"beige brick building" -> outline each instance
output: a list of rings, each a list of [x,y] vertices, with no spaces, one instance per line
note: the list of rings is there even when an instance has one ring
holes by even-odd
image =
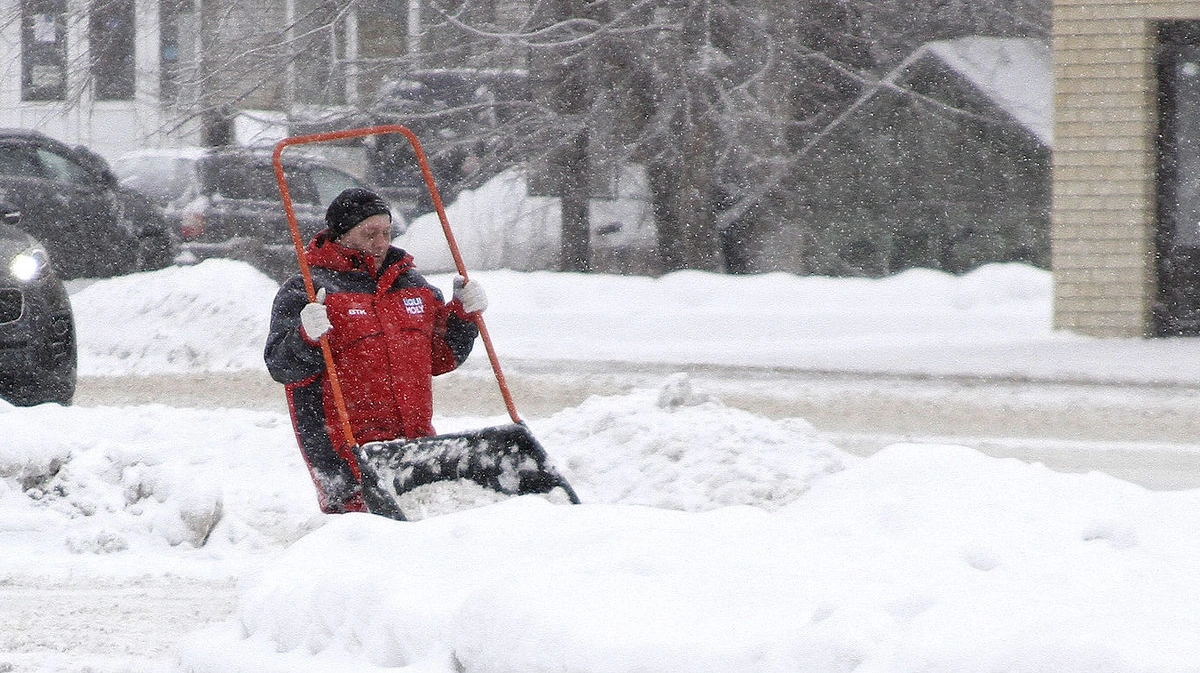
[[[1200,2],[1167,0],[1055,0],[1053,22],[1055,93],[1052,232],[1056,327],[1103,338],[1200,333]]]

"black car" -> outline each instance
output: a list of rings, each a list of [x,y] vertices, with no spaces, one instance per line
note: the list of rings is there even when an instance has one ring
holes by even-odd
[[[179,246],[160,209],[142,195],[119,185],[104,159],[82,146],[73,148],[38,132],[19,129],[0,129],[0,200],[23,213],[21,227],[43,243],[55,261],[57,273],[64,278],[106,277],[162,268],[173,263]]]
[[[0,314],[0,397],[15,405],[28,406],[49,402],[69,404],[74,396],[77,377],[77,350],[73,315],[67,293],[44,246],[17,226],[22,215],[9,206],[0,204]]]
[[[449,203],[466,184],[480,185],[491,175],[482,173],[480,158],[489,154],[489,135],[526,109],[532,99],[528,77],[524,71],[477,69],[434,69],[407,72],[403,78],[383,84],[368,112],[371,125],[400,124],[410,129],[420,141],[442,199]],[[431,212],[433,205],[410,143],[401,135],[387,134],[374,137],[367,145],[368,178],[385,189],[385,193],[407,206],[409,216]]]
[[[269,151],[242,147],[188,147],[137,151],[123,155],[112,163],[122,185],[140,192],[159,205],[182,239],[181,251],[197,260],[213,257],[228,257],[250,262],[279,281],[296,272],[295,251]],[[336,195],[348,187],[374,188],[320,157],[293,150],[283,154],[283,166],[302,238],[305,243],[324,227],[324,211]],[[399,235],[403,228],[399,214],[392,214]]]

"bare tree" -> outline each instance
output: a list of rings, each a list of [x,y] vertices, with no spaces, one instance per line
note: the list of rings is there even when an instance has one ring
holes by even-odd
[[[606,166],[630,160],[647,166],[657,230],[660,270],[725,268],[739,245],[737,222],[748,212],[747,195],[761,211],[769,210],[759,183],[858,94],[863,77],[856,74],[874,65],[855,7],[837,0],[815,0],[803,6],[718,0],[634,1],[609,0],[587,3],[565,0],[537,4],[528,22],[490,33],[464,20],[469,1],[434,7],[445,23],[485,45],[520,45],[529,55],[535,90],[534,102],[519,119],[526,142],[500,143],[517,156],[551,156],[564,200],[564,267],[584,269],[586,203],[581,199]]]
[[[739,269],[748,266],[739,258],[766,230],[786,227],[796,216],[794,195],[809,152],[901,56],[928,39],[975,33],[1047,36],[1049,7],[1044,0],[998,0],[984,4],[962,0],[806,0],[802,2],[726,0],[432,0],[419,4],[421,35],[401,33],[413,6],[406,0],[295,0],[291,5],[213,0],[193,4],[175,0],[163,3],[165,34],[174,26],[181,51],[193,54],[164,65],[164,93],[172,97],[176,122],[205,118],[216,142],[231,109],[254,107],[295,111],[306,107],[369,115],[379,86],[414,72],[451,68],[527,72],[528,95],[493,98],[473,96],[450,107],[404,110],[405,121],[455,133],[429,133],[428,150],[466,184],[514,164],[538,166],[543,187],[563,199],[562,269],[589,269],[588,200],[616,166],[632,161],[647,166],[658,235],[659,269]]]

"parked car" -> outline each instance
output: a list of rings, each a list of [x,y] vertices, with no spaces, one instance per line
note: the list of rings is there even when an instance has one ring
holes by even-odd
[[[125,154],[114,161],[113,168],[123,186],[137,190],[159,205],[181,238],[181,251],[197,260],[213,257],[229,257],[250,262],[279,281],[296,272],[295,252],[269,151],[242,147],[184,148],[141,150]],[[348,187],[372,187],[320,157],[291,150],[283,155],[283,166],[298,223],[304,243],[324,228],[324,211],[336,195]],[[403,230],[403,221],[398,213],[394,213],[397,235]]]
[[[15,405],[28,406],[49,402],[69,404],[75,392],[77,377],[77,350],[73,315],[67,292],[51,261],[45,246],[17,226],[21,218],[20,212],[6,204],[0,204],[0,337],[0,397]]]
[[[447,202],[452,201],[461,189],[482,184],[495,174],[484,174],[480,159],[489,153],[489,135],[524,111],[532,99],[528,74],[520,70],[476,69],[432,69],[406,72],[402,78],[384,83],[367,112],[371,125],[398,124],[406,126],[417,136],[426,155],[440,195]],[[390,134],[375,137],[367,144],[368,178],[385,189],[387,194],[406,207],[406,214],[412,217],[433,211],[434,207],[409,141],[400,135]]]
[[[179,246],[160,209],[142,195],[120,186],[105,160],[85,147],[71,147],[38,132],[20,129],[0,129],[0,199],[23,213],[20,227],[42,242],[55,261],[57,273],[64,278],[105,277],[161,268],[173,263]]]

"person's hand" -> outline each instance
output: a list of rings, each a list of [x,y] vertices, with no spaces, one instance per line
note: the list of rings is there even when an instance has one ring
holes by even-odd
[[[325,305],[326,289],[322,287],[317,291],[315,301],[307,304],[303,307],[300,313],[301,326],[304,334],[310,341],[317,341],[332,328]]]
[[[453,298],[461,302],[466,313],[475,313],[484,311],[488,304],[486,293],[479,282],[474,280],[467,281],[462,275],[455,276],[454,283]]]

